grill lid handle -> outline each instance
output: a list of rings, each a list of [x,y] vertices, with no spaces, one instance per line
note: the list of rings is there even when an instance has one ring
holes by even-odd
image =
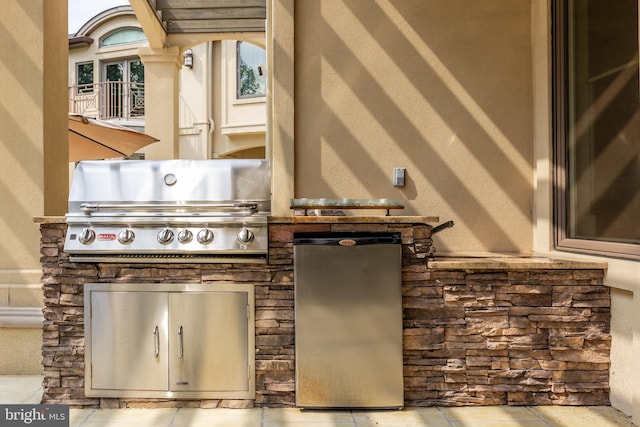
[[[89,215],[95,212],[102,211],[122,211],[131,212],[136,210],[153,211],[175,212],[213,210],[221,210],[230,208],[236,210],[248,210],[250,215],[258,212],[258,203],[252,202],[232,202],[230,203],[198,203],[186,204],[164,203],[152,204],[154,203],[138,204],[120,204],[98,203],[80,203],[80,210],[84,213]]]

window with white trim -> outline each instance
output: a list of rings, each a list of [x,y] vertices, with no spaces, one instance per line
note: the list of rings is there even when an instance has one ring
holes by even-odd
[[[83,63],[76,63],[76,86],[78,94],[93,93],[94,91],[94,62],[85,62]]]
[[[266,96],[266,77],[265,73],[266,53],[264,49],[250,43],[237,41],[237,99],[260,97]]]
[[[100,38],[99,43],[99,47],[106,47],[126,44],[144,42],[147,40],[142,30],[138,28],[127,28],[123,29],[120,29],[110,33]]]

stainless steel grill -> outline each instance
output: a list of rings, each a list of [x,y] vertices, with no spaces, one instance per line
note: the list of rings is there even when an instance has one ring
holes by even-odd
[[[69,212],[66,217],[68,228],[64,249],[74,262],[195,262],[266,262],[268,246],[267,218],[270,213],[270,180],[269,165],[266,160],[171,160],[167,161],[102,161],[80,162],[75,171],[69,198]]]

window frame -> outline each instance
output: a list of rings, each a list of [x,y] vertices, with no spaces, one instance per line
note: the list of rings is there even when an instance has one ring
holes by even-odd
[[[96,78],[95,65],[94,61],[84,61],[82,62],[77,62],[75,65],[75,78],[76,94],[81,95],[90,94],[94,94],[94,87],[96,82]],[[92,67],[92,79],[91,83],[86,83],[80,84],[78,80],[80,76],[79,71],[80,66],[91,65]],[[80,86],[85,86],[88,85],[92,85],[84,90],[81,90]]]
[[[240,71],[241,44],[244,43],[251,45],[251,43],[240,40],[235,42],[235,51],[236,85],[235,96],[236,102],[249,101],[253,101],[257,100],[261,101],[266,98],[266,83],[264,89],[264,93],[255,94],[251,95],[246,95],[242,96],[240,93],[241,85],[241,69]],[[265,63],[266,61],[266,49],[265,51]],[[263,74],[258,74],[261,76]]]
[[[569,125],[567,95],[568,83],[567,64],[567,51],[568,29],[566,24],[567,10],[565,0],[553,0],[552,5],[552,76],[553,128],[552,132],[553,142],[553,219],[554,245],[556,250],[602,256],[637,260],[640,259],[640,244],[622,243],[607,241],[581,239],[569,237],[567,220],[568,204],[568,184],[567,171],[568,165],[568,129]]]
[[[125,46],[138,44],[147,42],[146,36],[141,28],[135,27],[122,27],[109,32],[100,37],[98,44],[99,49],[107,49],[121,46]],[[129,41],[110,44],[104,44],[106,40],[115,35],[120,33],[124,33],[128,31],[133,31],[138,34],[143,36],[143,38]]]

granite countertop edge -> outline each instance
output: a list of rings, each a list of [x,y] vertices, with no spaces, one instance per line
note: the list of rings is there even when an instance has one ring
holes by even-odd
[[[392,216],[275,216],[269,217],[269,223],[274,224],[292,224],[315,223],[392,223],[419,224],[430,224],[439,222],[439,217],[433,216],[397,216]]]
[[[267,221],[272,224],[287,224],[310,223],[397,223],[420,224],[430,224],[439,222],[439,217],[433,216],[270,216]],[[33,218],[33,222],[40,224],[63,223],[67,222],[65,216],[38,216]]]
[[[46,224],[61,223],[65,224],[66,220],[65,216],[35,216],[37,217],[33,217],[33,222],[37,224]]]
[[[605,270],[609,267],[607,262],[587,261],[572,259],[565,259],[554,257],[547,257],[542,255],[530,254],[494,255],[486,254],[488,255],[471,256],[457,255],[437,256],[433,259],[428,260],[427,264],[430,270],[533,270],[537,269],[544,270],[573,270],[586,269]]]

